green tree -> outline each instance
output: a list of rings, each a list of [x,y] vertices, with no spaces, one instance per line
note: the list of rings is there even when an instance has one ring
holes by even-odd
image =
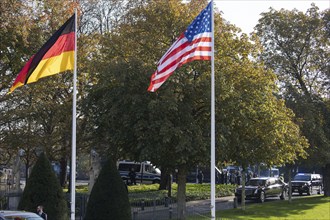
[[[43,205],[48,216],[48,220],[62,220],[69,219],[68,213],[67,204],[63,191],[55,174],[48,159],[43,152],[38,159],[31,173],[30,177],[27,182],[21,199],[18,206],[18,210],[24,210],[28,211],[35,212],[38,205]]]
[[[279,99],[274,94],[277,90],[275,82],[276,78],[274,74],[270,71],[265,70],[262,64],[257,62],[255,56],[258,50],[257,46],[252,46],[247,37],[243,36],[239,38],[237,57],[234,63],[229,63],[232,61],[220,61],[216,64],[219,70],[218,76],[221,82],[219,88],[220,92],[218,96],[219,103],[218,108],[219,121],[217,129],[221,132],[218,137],[219,149],[219,157],[226,161],[230,160],[245,168],[252,164],[264,162],[270,165],[281,165],[288,161],[292,161],[305,154],[304,150],[307,146],[307,142],[306,138],[302,136],[298,125],[294,124],[295,120],[293,112],[285,106],[284,101]],[[231,66],[221,73],[222,65],[229,65]],[[245,53],[245,59],[243,54],[240,55],[241,52]],[[218,57],[224,57],[220,53]],[[227,45],[233,45],[235,41],[233,43]]]
[[[21,64],[21,57],[26,53],[26,49],[28,46],[28,32],[31,27],[31,19],[27,16],[30,12],[31,8],[23,3],[24,1],[5,0],[1,2],[0,9],[0,75],[1,79],[0,88],[0,139],[1,163],[7,165],[10,163],[12,156],[16,156],[19,148],[10,144],[10,143],[15,142],[17,137],[12,133],[16,133],[16,123],[19,119],[21,115],[13,113],[13,108],[18,108],[25,104],[23,104],[18,102],[5,95],[13,80],[12,73],[14,71],[18,71]]]
[[[5,0],[1,2],[0,11],[0,36],[1,40],[0,45],[0,78],[1,76],[0,91],[2,95],[10,85],[12,81],[12,78],[6,77],[10,74],[12,70],[20,68],[21,61],[20,60],[20,56],[26,52],[25,48],[27,45],[28,36],[28,32],[31,26],[31,19],[27,16],[31,11],[30,7],[24,4],[24,1],[18,0]],[[6,97],[1,96],[0,102]]]
[[[316,6],[312,4],[311,8],[304,13],[297,10],[288,11],[283,9],[278,11],[272,9],[268,12],[263,13],[258,25],[255,28],[257,35],[259,36],[264,49],[261,54],[261,58],[265,63],[267,67],[274,70],[278,77],[280,89],[279,95],[285,99],[287,106],[293,110],[297,118],[303,119],[303,122],[299,124],[304,136],[308,139],[310,146],[307,152],[309,156],[306,160],[301,159],[296,162],[296,165],[308,167],[311,172],[321,166],[325,167],[329,163],[330,159],[329,149],[330,145],[330,123],[329,118],[330,110],[328,105],[326,104],[329,100],[329,87],[330,83],[329,72],[330,57],[329,23],[329,17],[330,9],[321,13]],[[325,194],[330,195],[330,181],[328,178],[326,186]]]
[[[156,93],[146,93],[147,87],[152,73],[156,68],[155,64],[174,41],[206,4],[197,4],[197,0],[185,5],[180,1],[154,1],[138,5],[125,14],[123,23],[110,33],[104,35],[101,42],[103,46],[98,62],[98,82],[92,86],[86,102],[85,113],[90,119],[94,130],[95,146],[101,146],[118,159],[122,157],[137,160],[150,160],[158,166],[178,169],[178,206],[181,219],[185,217],[185,183],[188,168],[197,164],[209,163],[210,137],[210,62],[196,62],[180,67]],[[217,100],[217,118],[219,159],[236,161],[240,165],[255,163],[251,160],[258,157],[272,164],[279,164],[296,157],[296,154],[303,154],[306,140],[300,136],[299,129],[291,122],[292,112],[286,109],[282,102],[276,99],[272,93],[275,88],[275,78],[270,71],[263,70],[262,64],[256,61],[257,55],[260,48],[258,44],[253,44],[245,35],[240,38],[235,35],[238,30],[234,27],[224,23],[216,13],[215,35],[217,52],[216,56]],[[234,154],[240,143],[244,150],[239,157]],[[274,154],[274,159],[265,151],[260,150],[263,147]],[[259,149],[257,154],[252,155],[255,147]],[[150,27],[158,26],[156,30],[150,31]],[[250,158],[243,157],[243,153],[247,154]],[[290,140],[292,145],[284,143]],[[235,143],[235,149],[230,145]],[[243,109],[238,111],[238,106]],[[237,134],[235,129],[240,129]],[[263,133],[264,128],[268,133]],[[257,139],[252,138],[257,134]],[[185,16],[189,13],[189,19]]]
[[[35,149],[41,146],[50,156],[50,161],[62,161],[61,184],[64,186],[66,174],[66,168],[71,152],[71,134],[72,102],[72,71],[42,79],[38,82],[18,89],[13,93],[5,96],[1,96],[0,101],[2,102],[0,110],[1,130],[0,147],[4,153],[9,157],[19,149],[23,148],[26,153],[24,157],[27,167],[34,163]],[[8,91],[11,84],[26,61],[35,53],[39,50],[42,45],[65,21],[73,12],[73,6],[72,1],[66,0],[57,1],[53,0],[41,1],[16,1],[6,0],[1,6],[0,11],[5,16],[1,16],[1,29],[0,33],[2,41],[0,47],[1,52],[0,73],[3,78],[1,88],[3,94]],[[80,97],[84,95],[84,85],[89,83],[88,70],[84,65],[89,63],[87,58],[80,61],[77,68],[86,70],[87,72],[80,71],[78,88]],[[79,101],[77,109],[78,114],[77,127],[82,128],[77,130],[77,144],[78,148],[83,149],[88,142],[83,139],[85,130],[83,128],[85,121],[79,112]],[[88,57],[85,54],[90,52],[91,43],[82,32],[78,42],[79,52],[78,57]]]
[[[276,91],[274,77],[273,73],[264,70],[261,65],[246,60],[244,61],[236,61],[236,68],[232,68],[221,74],[221,79],[227,83],[221,84],[220,94],[218,97],[219,103],[219,107],[217,112],[219,117],[217,126],[217,130],[220,134],[217,138],[217,149],[219,161],[229,161],[243,168],[242,177],[243,190],[242,203],[242,208],[245,209],[245,195],[244,197],[245,172],[247,167],[259,163],[265,163],[270,166],[275,165],[284,165],[285,163],[292,162],[299,157],[305,157],[305,150],[308,145],[306,138],[302,136],[299,126],[294,123],[294,115],[292,111],[286,107],[283,101],[274,96],[274,91]]]
[[[31,103],[33,99],[29,96],[29,92],[24,93],[24,91],[18,90],[13,95],[5,95],[19,71],[25,63],[40,47],[44,41],[42,37],[47,35],[41,33],[43,29],[40,24],[40,20],[37,16],[43,17],[40,11],[34,15],[41,4],[32,4],[32,1],[15,1],[7,0],[2,2],[0,10],[1,12],[1,41],[0,52],[1,50],[0,75],[2,76],[1,93],[4,95],[0,98],[1,104],[1,134],[3,138],[0,145],[1,149],[11,149],[15,152],[22,148],[26,151],[24,157],[27,166],[30,166],[33,161],[28,152],[33,152],[36,146],[46,146],[38,143],[40,141],[36,137],[40,136],[40,128],[35,119],[35,113]]]
[[[104,220],[102,219],[115,220],[119,219],[124,220],[131,220],[131,213],[130,206],[128,198],[128,193],[127,189],[118,172],[115,162],[110,158],[104,165],[93,188],[88,201],[86,213],[84,220]]]
[[[163,2],[159,1],[148,4],[143,4],[133,9],[125,16],[127,23],[123,24],[117,29],[105,36],[99,64],[99,81],[90,92],[88,104],[85,109],[89,111],[88,115],[94,120],[94,137],[98,141],[96,146],[108,146],[108,153],[114,154],[114,158],[126,157],[137,160],[150,160],[155,164],[160,165],[162,168],[169,165],[173,168],[179,168],[180,180],[180,204],[183,209],[185,202],[185,177],[189,164],[194,160],[204,160],[207,154],[204,146],[208,137],[202,132],[208,123],[203,123],[203,118],[196,117],[197,112],[194,101],[194,86],[200,79],[193,80],[192,75],[178,74],[170,81],[178,83],[168,84],[168,89],[156,94],[150,94],[146,91],[151,73],[155,70],[155,63],[172,43],[186,27],[191,20],[198,14],[203,6],[195,7],[185,5],[178,1]],[[183,11],[193,11],[190,21],[183,15]],[[154,31],[150,32],[150,26],[160,26]],[[181,68],[182,73],[193,70],[189,68]],[[155,51],[159,55],[157,56],[149,51]],[[189,82],[185,85],[182,80]],[[207,64],[202,65],[205,70]],[[201,100],[200,95],[196,99]]]

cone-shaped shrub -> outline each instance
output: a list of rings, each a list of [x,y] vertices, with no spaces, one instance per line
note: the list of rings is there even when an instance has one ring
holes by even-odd
[[[104,165],[95,183],[91,192],[87,206],[85,220],[131,220],[131,212],[128,197],[127,189],[123,181],[120,176],[115,164],[110,158]]]
[[[41,154],[32,170],[30,177],[29,177],[21,199],[18,208],[20,210],[35,212],[38,205],[44,205],[44,211],[48,216],[48,220],[65,220],[69,219],[67,204],[64,193],[48,159],[45,154]]]

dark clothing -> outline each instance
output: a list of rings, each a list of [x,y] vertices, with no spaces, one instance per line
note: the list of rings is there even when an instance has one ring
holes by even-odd
[[[41,213],[37,213],[39,216],[45,220],[47,220],[47,214],[43,212]]]
[[[198,183],[202,184],[203,182],[204,176],[202,172],[199,172],[198,175]]]
[[[136,173],[134,171],[130,171],[129,174],[130,179],[132,186],[133,184],[136,185]]]

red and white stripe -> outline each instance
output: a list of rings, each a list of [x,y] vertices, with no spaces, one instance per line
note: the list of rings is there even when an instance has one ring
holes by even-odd
[[[149,87],[147,91],[154,92],[172,75],[175,70],[184,64],[196,60],[211,60],[212,39],[211,38],[212,32],[204,32],[196,35],[190,43],[183,33],[173,44],[169,49],[163,56],[158,63],[157,69],[151,77],[151,81]]]

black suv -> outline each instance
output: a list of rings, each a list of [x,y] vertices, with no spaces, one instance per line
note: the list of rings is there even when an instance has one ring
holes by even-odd
[[[307,193],[307,195],[311,195],[313,191],[313,190],[317,190],[317,193],[320,194],[322,190],[323,186],[322,181],[322,176],[319,174],[303,173],[299,173],[297,174],[296,174],[292,182],[292,193],[297,192],[301,195],[304,193]]]
[[[286,197],[288,192],[288,185],[283,181],[279,178],[275,177],[260,177],[256,178],[253,178],[249,180],[246,184],[245,189],[245,199],[248,200],[256,200],[262,203],[264,202],[267,197],[275,197],[279,196],[283,201]],[[235,193],[236,199],[237,197],[238,202],[240,202],[242,198],[241,199],[242,190],[242,186],[241,186],[236,189]]]

